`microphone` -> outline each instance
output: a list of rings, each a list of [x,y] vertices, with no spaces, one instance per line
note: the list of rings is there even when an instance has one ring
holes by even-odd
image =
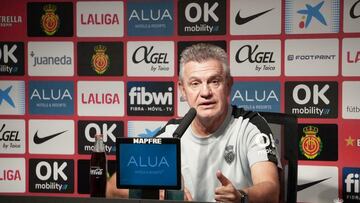
[[[197,112],[196,113],[196,109],[192,107],[189,110],[182,119],[179,125],[174,132],[173,135],[174,138],[181,138],[188,127],[191,123],[195,117]]]

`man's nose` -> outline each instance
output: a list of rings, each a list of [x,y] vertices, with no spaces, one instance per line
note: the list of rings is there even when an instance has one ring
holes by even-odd
[[[205,82],[202,86],[201,90],[200,91],[200,95],[204,97],[211,95],[212,93],[211,87],[206,83]]]

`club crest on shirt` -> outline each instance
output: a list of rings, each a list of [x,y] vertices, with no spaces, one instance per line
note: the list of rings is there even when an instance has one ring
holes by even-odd
[[[225,147],[224,157],[226,162],[229,164],[233,162],[235,158],[234,147],[233,145],[229,145]]]

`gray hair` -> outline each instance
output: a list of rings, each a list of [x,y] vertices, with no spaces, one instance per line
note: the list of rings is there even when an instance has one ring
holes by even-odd
[[[180,80],[182,81],[183,77],[184,65],[189,62],[191,61],[198,62],[203,62],[212,59],[218,60],[221,63],[227,78],[227,79],[231,78],[230,71],[228,63],[228,56],[224,49],[218,46],[212,44],[204,43],[199,43],[188,47],[181,53],[180,57],[180,61],[179,68],[180,68],[179,75]]]

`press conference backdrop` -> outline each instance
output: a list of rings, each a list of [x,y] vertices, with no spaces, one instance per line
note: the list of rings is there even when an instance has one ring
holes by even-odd
[[[332,202],[337,199],[347,202],[358,202],[360,198],[359,186],[360,182],[360,136],[359,131],[360,119],[360,0],[227,0],[185,0],[81,1],[69,0],[47,1],[1,0],[0,13],[0,195],[74,196],[83,197],[88,196],[88,161],[96,133],[103,133],[110,164],[115,160],[115,136],[151,137],[171,118],[184,116],[188,108],[178,90],[178,56],[184,48],[192,44],[204,41],[221,46],[228,52],[231,72],[235,79],[230,98],[232,104],[251,110],[291,113],[299,117],[299,139],[298,143],[299,161],[298,202]]]

